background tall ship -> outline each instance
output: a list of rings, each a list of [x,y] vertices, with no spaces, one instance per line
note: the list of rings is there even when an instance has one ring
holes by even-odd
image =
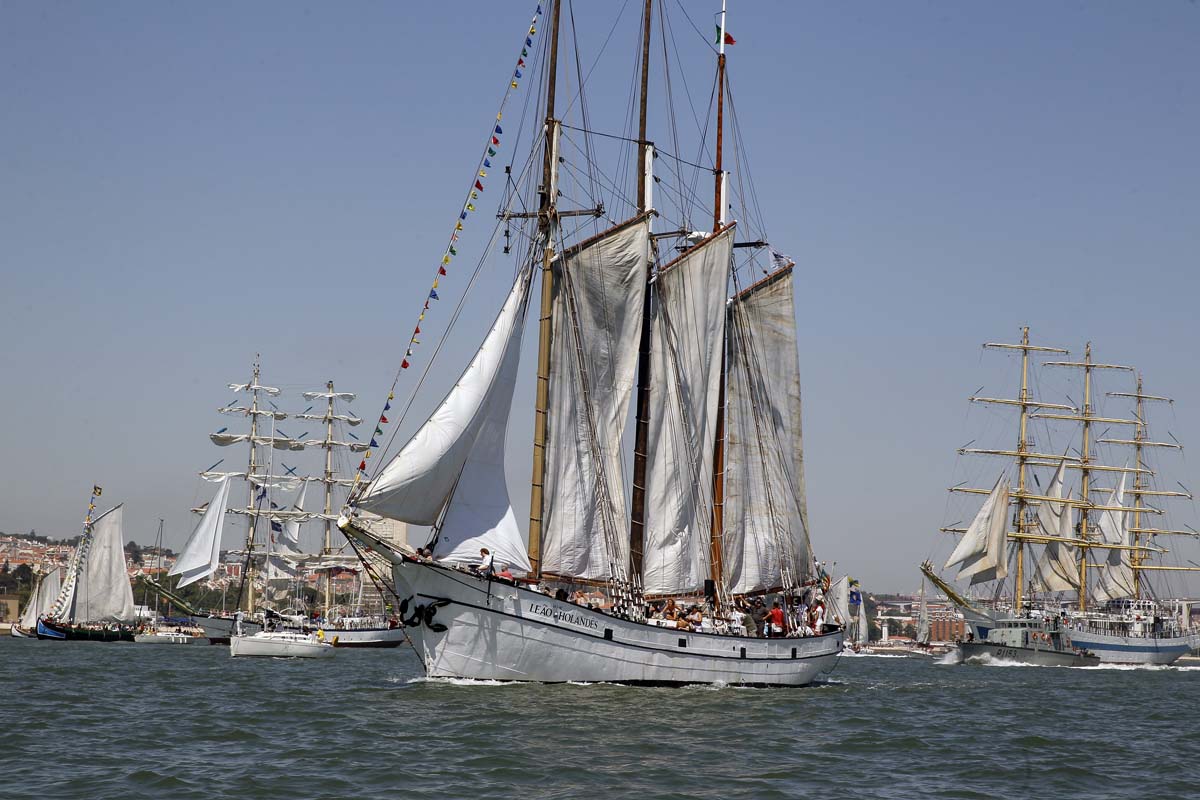
[[[1081,361],[1052,360],[1041,363],[1044,369],[1078,370],[1082,377],[1082,406],[1033,396],[1030,385],[1038,382],[1032,358],[1068,356],[1068,350],[1031,344],[1027,327],[1019,344],[987,343],[985,349],[1020,353],[1021,387],[1017,398],[971,397],[972,402],[1013,409],[1017,413],[1018,435],[1015,449],[961,448],[959,454],[1009,459],[1014,467],[1003,471],[992,488],[957,486],[950,491],[987,496],[969,528],[947,527],[943,531],[963,535],[943,568],[957,567],[957,581],[966,582],[975,598],[970,600],[939,576],[929,560],[922,565],[922,571],[964,610],[975,640],[964,647],[968,654],[1002,651],[1003,657],[1032,663],[1079,666],[1099,661],[1130,664],[1171,664],[1198,642],[1187,602],[1169,599],[1156,577],[1170,571],[1200,571],[1196,566],[1160,563],[1170,549],[1158,543],[1161,537],[1200,537],[1200,533],[1156,522],[1166,518],[1166,501],[1192,498],[1188,490],[1162,489],[1149,452],[1156,449],[1180,450],[1178,441],[1156,441],[1149,436],[1147,405],[1170,400],[1144,391],[1141,377],[1133,367],[1094,361],[1090,342]],[[1108,416],[1099,411],[1095,380],[1099,374],[1131,377],[1129,391],[1108,391],[1105,396],[1134,407],[1130,416]],[[1035,443],[1031,428],[1042,423],[1046,443],[1059,439],[1060,448]],[[1101,454],[1113,456],[1106,464]]]
[[[368,616],[353,608],[338,614],[332,587],[333,570],[360,569],[354,553],[340,553],[334,541],[336,513],[350,483],[348,463],[338,467],[340,453],[364,453],[368,446],[341,426],[357,427],[363,420],[336,406],[354,401],[355,394],[336,390],[330,381],[322,391],[305,391],[301,397],[311,405],[299,413],[281,410],[271,398],[279,397],[281,389],[260,383],[260,366],[256,359],[249,384],[229,384],[230,389],[245,399],[241,404],[236,400],[217,410],[223,414],[244,417],[248,422],[247,433],[229,433],[225,427],[209,436],[221,448],[245,443],[249,455],[245,471],[217,471],[224,458],[199,476],[218,485],[211,501],[194,511],[203,515],[168,574],[179,577],[173,590],[160,585],[177,604],[179,589],[213,576],[219,568],[225,520],[229,515],[245,520],[245,532],[241,567],[231,610],[221,613],[191,613],[211,643],[224,644],[230,642],[237,610],[241,610],[243,634],[251,635],[264,629],[264,616],[271,616],[271,627],[328,629],[328,639],[344,647],[396,647],[405,640],[397,621],[390,624],[380,609]],[[291,609],[298,580],[306,572],[323,575],[317,620],[304,609]],[[306,475],[283,460],[308,449],[323,451],[323,469],[316,475]],[[323,539],[318,552],[306,552],[302,545],[302,526],[312,521],[323,524]],[[311,438],[308,430],[292,436],[281,428],[320,423],[324,429],[322,438]],[[230,500],[236,482],[245,484],[245,506]],[[308,486],[315,483],[323,489],[321,499],[310,508]]]
[[[532,154],[503,166],[508,185],[492,238],[518,257],[503,304],[469,364],[430,417],[391,458],[353,493],[341,528],[365,550],[386,554],[407,629],[428,675],[502,680],[804,685],[833,666],[843,643],[840,626],[808,632],[792,601],[818,599],[820,582],[810,548],[805,492],[792,264],[770,250],[765,235],[745,236],[757,226],[747,173],[736,175],[742,218],[731,222],[725,134],[732,133],[733,163],[744,164],[726,76],[724,14],[719,17],[715,89],[716,134],[707,165],[699,166],[655,147],[647,135],[649,69],[656,14],[662,26],[667,9],[646,0],[639,24],[639,88],[630,98],[627,135],[591,127],[586,96],[560,98],[562,64],[591,62],[592,54],[560,57],[560,28],[574,25],[556,1],[547,5],[549,37],[539,38],[541,6],[531,21],[505,100],[537,62],[541,109],[536,126],[517,125],[532,138]],[[536,392],[528,536],[517,525],[503,466],[526,313],[538,278]],[[788,601],[779,639],[746,636],[736,599],[777,593]],[[373,532],[364,512],[428,527],[431,556],[389,545]],[[485,183],[475,178],[438,270],[443,277]],[[647,616],[651,602],[692,598],[693,624]],[[509,123],[502,106],[477,174],[486,177]],[[497,570],[506,565],[522,579],[504,580],[466,570],[480,561],[482,547]],[[696,188],[711,185],[713,205],[698,200]],[[615,162],[628,170],[624,180],[604,171]],[[573,43],[590,32],[572,29],[562,39]],[[616,150],[611,161],[597,155],[606,142]],[[430,304],[427,300],[413,335],[414,346]],[[559,116],[566,110],[580,115],[578,126]],[[410,367],[411,344],[400,367]]]

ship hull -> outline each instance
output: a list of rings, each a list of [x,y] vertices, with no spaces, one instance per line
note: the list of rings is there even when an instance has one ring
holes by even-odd
[[[1076,645],[1098,655],[1103,662],[1108,663],[1139,665],[1170,665],[1190,651],[1190,641],[1188,636],[1163,637],[1127,636],[1082,630],[1072,630],[1070,636]]]
[[[318,640],[316,636],[308,636],[284,633],[260,633],[253,635],[232,635],[230,642],[230,653],[232,657],[316,658],[327,658],[334,656],[334,649],[331,644]]]
[[[429,676],[486,680],[547,682],[603,682],[664,685],[711,684],[766,686],[804,686],[834,667],[842,646],[843,631],[805,638],[763,639],[688,632],[629,621],[553,598],[506,582],[492,581],[458,570],[393,554],[393,574],[408,632]]]
[[[989,642],[960,643],[959,648],[962,663],[977,663],[992,660],[1041,666],[1072,667],[1095,666],[1102,662],[1098,656],[1043,648],[1021,647]],[[1083,646],[1077,637],[1073,637],[1076,646]]]
[[[405,632],[403,628],[383,628],[346,629],[332,628],[325,628],[325,636],[336,648],[392,648],[400,646],[405,640]]]
[[[211,644],[222,644],[229,645],[235,622],[235,617],[209,616],[195,616],[191,618],[194,623],[202,629],[204,637],[208,639]],[[242,624],[242,630],[244,634],[251,635],[262,630],[262,625],[254,621],[243,619]]]
[[[64,641],[130,642],[134,642],[134,634],[133,630],[117,629],[92,629],[69,624],[38,620],[36,635],[39,640]]]
[[[36,631],[24,629],[17,624],[13,623],[10,630],[10,634],[12,638],[32,639],[36,639]]]

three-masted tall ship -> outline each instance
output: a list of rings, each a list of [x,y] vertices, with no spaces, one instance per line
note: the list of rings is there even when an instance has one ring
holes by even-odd
[[[1170,664],[1187,652],[1195,637],[1187,603],[1162,597],[1149,577],[1167,571],[1197,571],[1195,567],[1158,563],[1169,550],[1157,542],[1160,536],[1200,537],[1193,529],[1175,529],[1153,522],[1166,514],[1164,500],[1191,497],[1190,492],[1159,488],[1147,456],[1151,448],[1182,449],[1178,441],[1155,441],[1149,437],[1146,404],[1170,399],[1144,392],[1141,375],[1133,367],[1094,361],[1090,342],[1081,361],[1048,360],[1040,367],[1079,370],[1082,374],[1082,405],[1033,397],[1034,357],[1070,355],[1066,349],[1031,344],[1028,328],[1023,328],[1021,343],[987,343],[985,349],[1021,353],[1021,384],[1018,398],[972,397],[971,402],[1011,408],[1019,415],[1016,449],[961,448],[959,454],[1010,459],[1014,469],[1002,471],[991,490],[957,485],[951,491],[986,496],[969,528],[947,527],[942,531],[962,535],[944,568],[957,567],[957,580],[989,590],[983,599],[966,599],[926,561],[921,569],[961,607],[972,629],[969,650],[983,652],[999,646],[1007,658],[1034,663],[1078,665],[1100,661],[1137,664]],[[1136,376],[1132,390],[1105,393],[1119,402],[1133,401],[1134,413],[1126,418],[1100,413],[1093,380],[1098,373]],[[1031,428],[1037,421],[1045,422],[1047,438],[1054,434],[1049,426],[1068,424],[1078,429],[1062,454],[1036,445]],[[1124,449],[1130,458],[1106,463],[1099,457],[1101,445],[1111,454]]]
[[[175,589],[209,578],[218,571],[225,520],[230,514],[246,521],[242,566],[234,606],[243,611],[242,630],[250,634],[262,629],[256,587],[282,583],[300,566],[325,572],[323,610],[332,607],[330,569],[358,561],[336,554],[332,539],[339,504],[337,491],[344,493],[353,480],[336,469],[335,452],[364,453],[369,446],[361,441],[338,438],[340,426],[357,427],[362,419],[336,406],[354,401],[355,394],[336,390],[331,380],[323,390],[303,392],[303,398],[312,405],[300,413],[281,410],[270,398],[279,397],[280,389],[260,383],[260,366],[256,359],[249,383],[228,385],[232,391],[245,398],[244,403],[232,402],[218,410],[221,414],[245,417],[249,425],[247,433],[232,433],[223,428],[209,437],[221,448],[245,443],[249,452],[245,471],[217,471],[220,462],[199,475],[218,486],[210,503],[193,511],[203,514],[169,574],[178,577]],[[398,646],[404,634],[381,619],[359,620],[344,631],[328,620],[321,620],[341,646]],[[196,614],[192,617],[212,644],[228,644],[235,621],[235,613]],[[281,460],[289,453],[315,449],[324,451],[324,469],[319,474],[305,475]],[[320,553],[305,553],[301,547],[301,526],[309,522],[321,522],[325,529]],[[279,424],[292,419],[293,424],[322,423],[323,437],[313,438],[306,432],[290,437]],[[323,500],[318,508],[308,508],[308,487],[315,482],[323,488]],[[245,506],[230,500],[235,482],[246,483]],[[275,452],[282,456],[276,464]]]
[[[543,23],[538,6],[510,86],[539,63],[542,111],[531,135],[534,155],[503,167],[509,183],[493,237],[519,257],[509,290],[481,344],[445,398],[395,455],[354,490],[339,526],[361,548],[386,555],[409,635],[428,675],[520,681],[804,685],[832,667],[842,647],[841,626],[816,624],[797,609],[818,604],[823,586],[811,552],[802,455],[801,406],[792,263],[770,249],[765,236],[745,236],[754,205],[741,195],[743,219],[730,220],[729,174],[724,163],[729,112],[724,10],[719,18],[715,88],[716,146],[710,166],[698,166],[656,147],[647,135],[648,83],[654,14],[666,9],[645,0],[639,27],[640,92],[630,105],[629,136],[590,127],[584,97],[560,98],[560,28],[573,23],[556,0],[547,5],[549,36],[532,43]],[[523,534],[511,503],[504,467],[509,419],[529,303],[537,303],[536,399],[529,524]],[[364,512],[431,528],[426,548],[395,548],[373,533]],[[592,157],[597,139],[620,143],[619,161],[634,165],[633,203]],[[746,629],[743,600],[764,595],[782,623],[766,625],[767,638]],[[448,264],[483,184],[476,180],[441,264]],[[479,173],[493,165],[502,129],[500,113]],[[711,207],[695,203],[701,179],[713,187]],[[564,108],[581,113],[581,127],[559,117]],[[672,616],[676,602],[688,607],[690,622]],[[655,176],[656,159],[668,165]]]

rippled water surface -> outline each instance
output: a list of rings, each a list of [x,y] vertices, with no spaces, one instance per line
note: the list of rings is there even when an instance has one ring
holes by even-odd
[[[329,661],[232,659],[224,647],[40,642],[0,639],[0,797],[6,798],[403,798],[796,798],[1188,798],[1200,795],[1200,668],[1090,669],[942,665],[918,658],[844,658],[820,684],[806,689],[638,688],[607,685],[488,685],[424,680],[410,651],[341,651]]]

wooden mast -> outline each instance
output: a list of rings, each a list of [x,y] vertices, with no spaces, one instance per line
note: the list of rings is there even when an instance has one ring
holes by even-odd
[[[1029,327],[1022,327],[1022,373],[1019,400],[1020,416],[1017,463],[1017,482],[1018,494],[1016,508],[1016,529],[1019,534],[1026,533],[1026,503],[1025,494],[1026,468],[1028,445],[1027,430],[1029,407],[1028,372],[1029,360]],[[1018,617],[1022,609],[1025,553],[1025,541],[1018,538],[1014,598],[1014,611]]]
[[[531,486],[528,550],[533,575],[540,577],[542,569],[541,540],[544,508],[545,452],[548,423],[548,405],[553,285],[552,263],[558,224],[557,211],[557,148],[559,124],[554,115],[561,0],[551,0],[551,28],[549,52],[543,169],[538,216],[539,231],[544,243],[542,263],[542,280],[539,322],[539,338],[535,412],[533,463]]]
[[[722,587],[723,565],[723,550],[724,460],[727,353],[729,337],[727,329],[722,345],[715,436],[713,453],[712,512],[710,534],[710,577],[715,587]],[[721,230],[723,224],[725,199],[724,192],[725,177],[722,166],[723,134],[723,107],[725,64],[725,29],[726,17],[725,0],[722,0],[722,9],[718,37],[717,112],[715,162],[714,169],[715,177],[713,234]]]
[[[647,266],[637,370],[637,390],[631,502],[630,549],[630,579],[640,583],[643,567],[647,457],[649,425],[649,408],[651,388],[650,373],[652,295],[650,283],[653,271],[653,263],[648,261]],[[653,0],[645,0],[643,20],[641,77],[638,133],[639,163],[637,190],[637,204],[639,215],[648,211],[648,185],[651,151],[647,135],[648,81],[650,50],[650,40]]]
[[[252,376],[252,382],[249,388],[251,396],[250,415],[249,456],[247,476],[248,498],[248,526],[246,544],[246,558],[244,566],[238,604],[240,607],[241,595],[245,595],[246,611],[252,614],[254,610],[253,562],[252,548],[258,514],[254,514],[255,500],[255,487],[253,479],[257,470],[255,438],[257,434],[258,388],[260,373],[259,357],[256,353]]]

